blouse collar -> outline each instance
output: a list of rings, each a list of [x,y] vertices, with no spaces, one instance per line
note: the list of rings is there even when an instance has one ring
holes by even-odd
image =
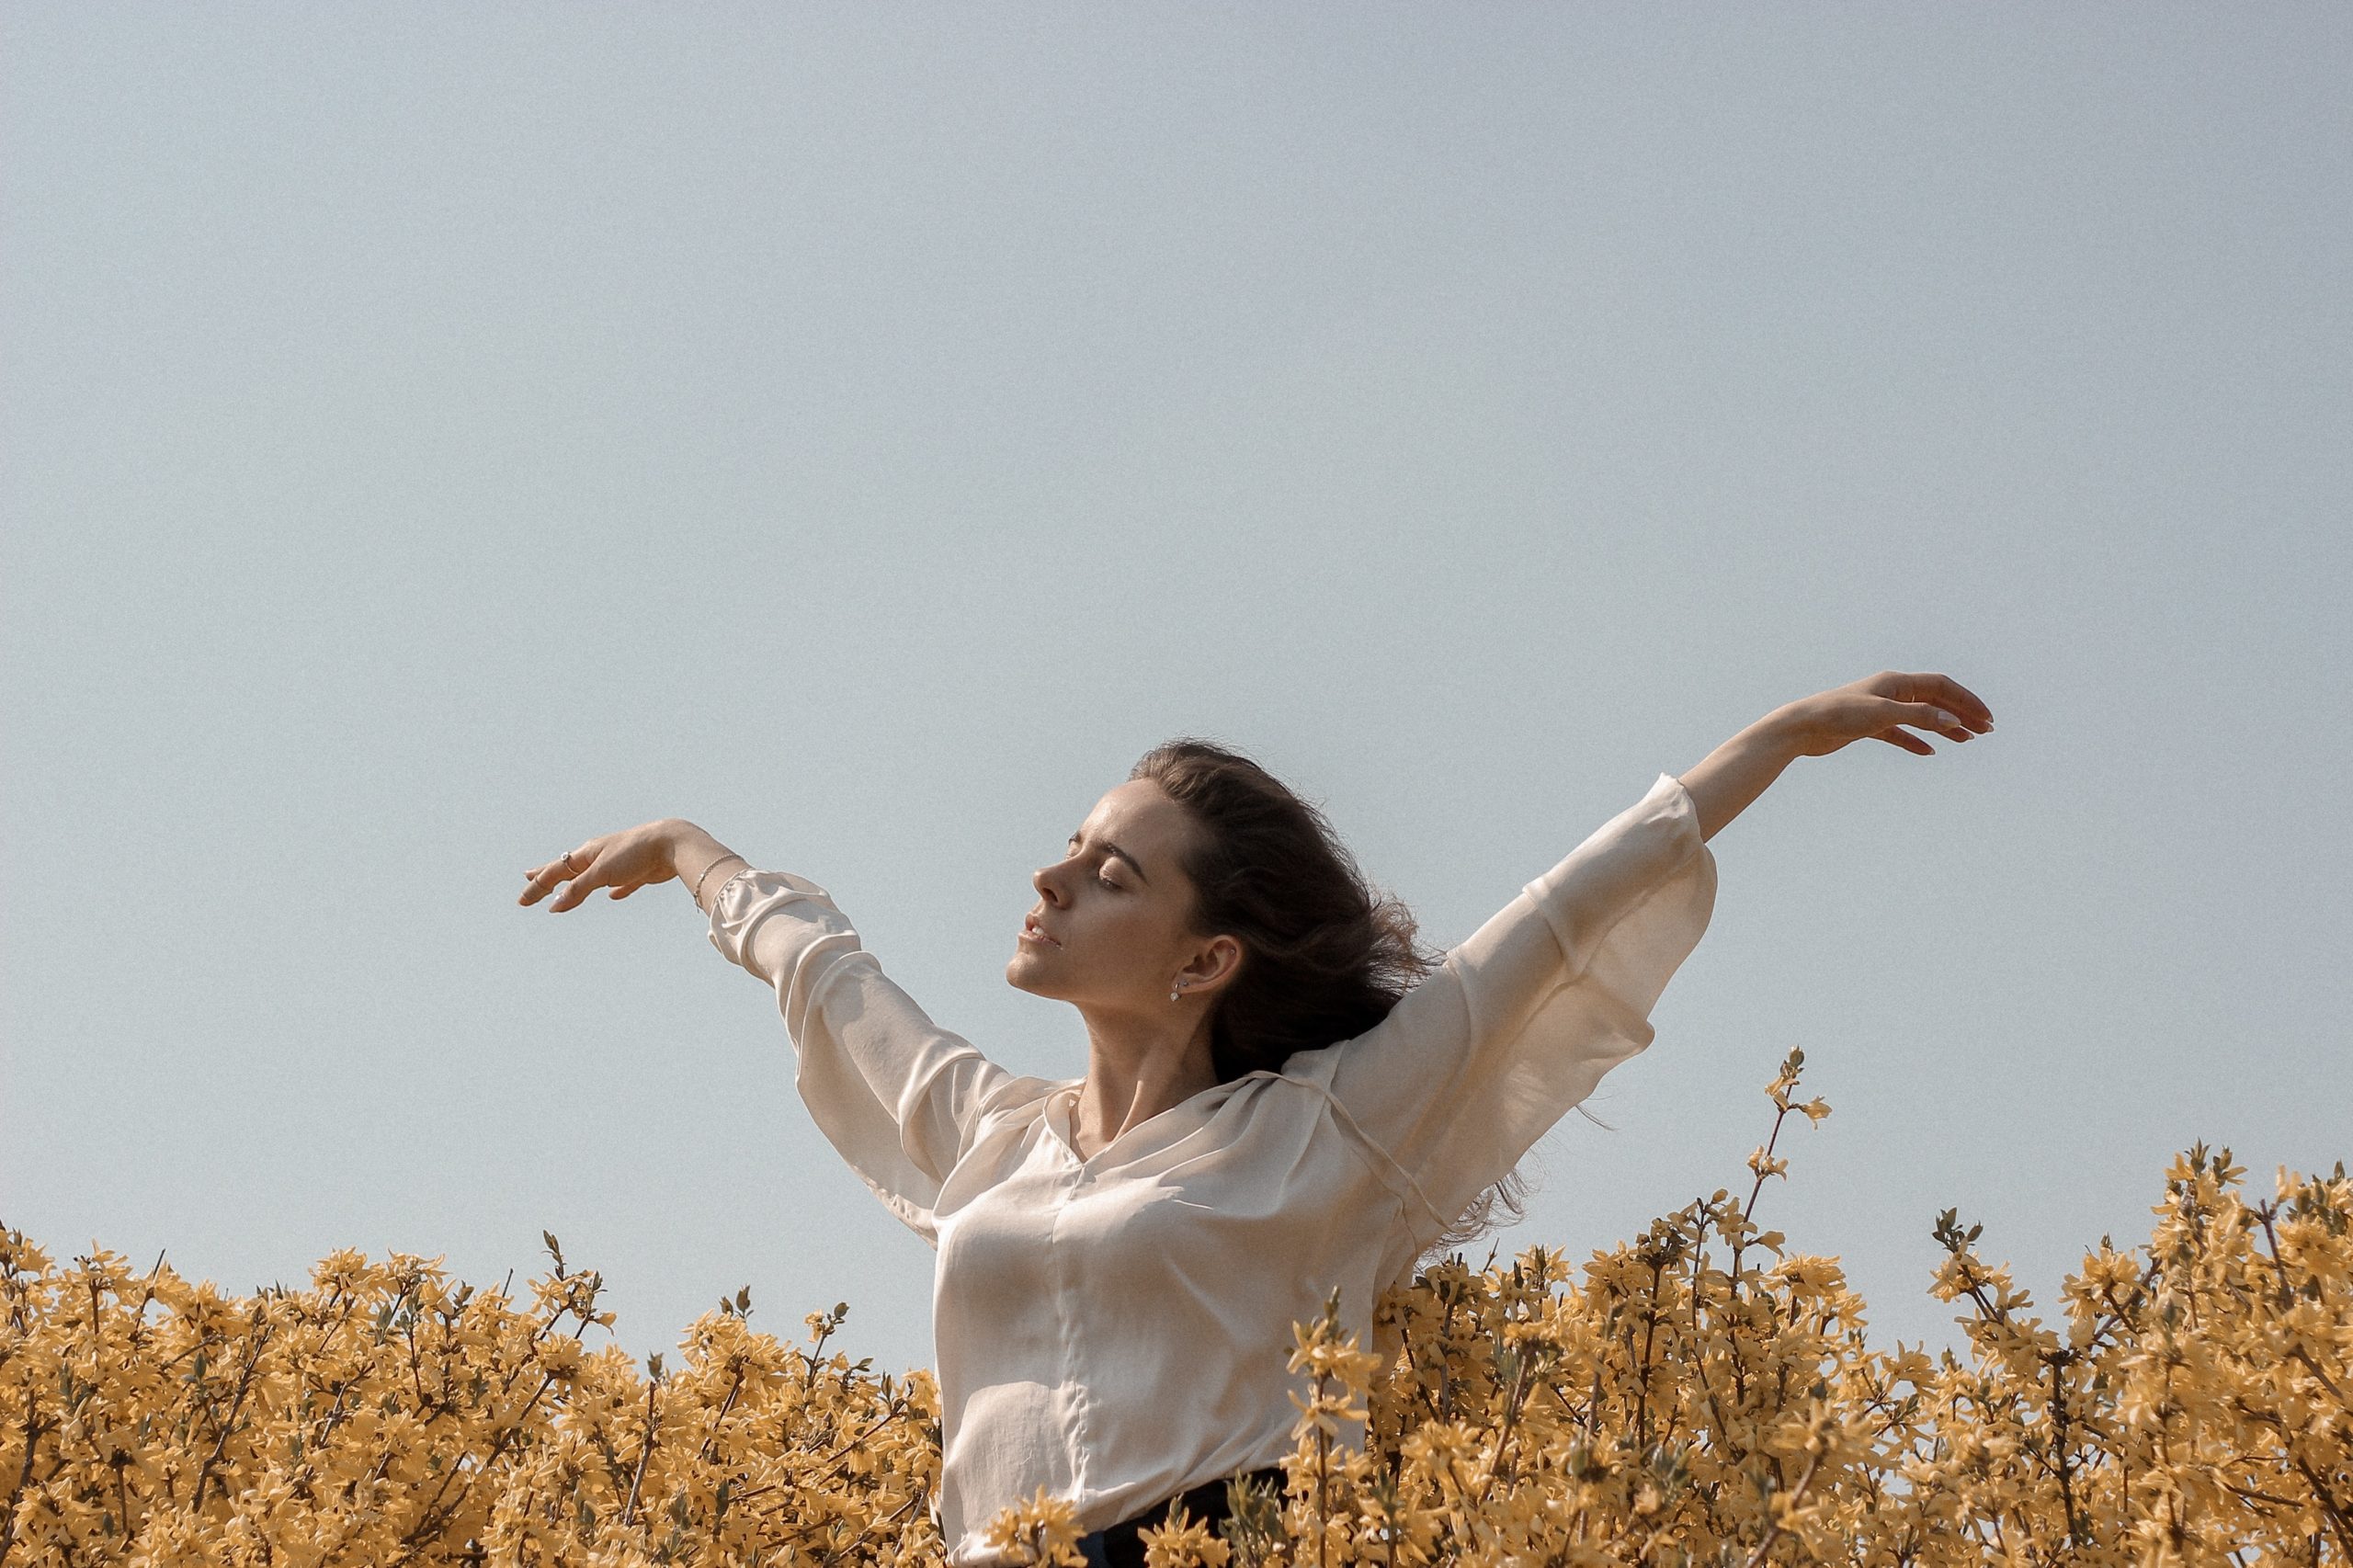
[[[1061,1152],[1083,1169],[1098,1170],[1116,1154],[1131,1153],[1142,1146],[1147,1136],[1158,1137],[1163,1132],[1197,1127],[1207,1120],[1240,1085],[1250,1080],[1280,1075],[1269,1070],[1257,1070],[1211,1085],[1120,1131],[1092,1156],[1078,1155],[1074,1132],[1076,1106],[1084,1086],[1084,1076],[1060,1081],[1045,1097],[1044,1122]]]

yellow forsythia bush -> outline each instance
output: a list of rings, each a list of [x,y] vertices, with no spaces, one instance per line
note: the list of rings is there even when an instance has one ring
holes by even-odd
[[[1719,1190],[1572,1272],[1561,1254],[1533,1247],[1507,1266],[1449,1260],[1381,1299],[1378,1319],[1402,1346],[1393,1363],[1341,1335],[1333,1312],[1295,1330],[1302,1419],[1279,1492],[1234,1491],[1235,1516],[1215,1530],[1181,1517],[1145,1537],[1155,1568],[1344,1564],[2353,1564],[2353,1180],[2281,1176],[2272,1199],[2250,1202],[2228,1153],[2194,1149],[2174,1162],[2148,1245],[2089,1253],[2048,1322],[1948,1210],[1935,1229],[1948,1254],[1932,1290],[1964,1313],[1968,1355],[1874,1350],[1836,1261],[1797,1254],[1750,1220],[1788,1116],[1829,1109],[1794,1097],[1802,1055],[1793,1051],[1768,1090],[1777,1112],[1745,1201]],[[106,1252],[62,1271],[18,1233],[0,1233],[0,1568],[88,1562],[278,1564],[938,1564],[943,1551],[926,1508],[939,1471],[937,1389],[923,1371],[897,1380],[824,1350],[847,1309],[812,1316],[806,1351],[749,1330],[743,1294],[689,1329],[678,1370],[584,1346],[600,1281],[555,1261],[528,1306],[458,1286],[417,1258],[327,1257],[307,1290],[227,1300],[158,1266],[140,1275]],[[995,1522],[995,1539],[1030,1561],[1078,1562],[1068,1506],[1042,1496]],[[1356,1420],[1368,1423],[1361,1452],[1336,1440]]]

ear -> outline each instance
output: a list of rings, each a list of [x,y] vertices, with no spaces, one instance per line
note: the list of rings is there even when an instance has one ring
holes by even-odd
[[[1184,970],[1188,993],[1198,994],[1212,993],[1229,983],[1240,971],[1245,951],[1239,940],[1229,935],[1220,935],[1208,940]]]

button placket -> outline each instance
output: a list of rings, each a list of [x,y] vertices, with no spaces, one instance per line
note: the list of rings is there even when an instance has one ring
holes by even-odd
[[[1092,1443],[1092,1409],[1080,1348],[1081,1339],[1068,1268],[1068,1255],[1060,1233],[1072,1206],[1087,1186],[1090,1176],[1083,1162],[1073,1161],[1057,1185],[1055,1209],[1047,1229],[1049,1257],[1048,1280],[1054,1298],[1063,1385],[1071,1421],[1064,1437],[1074,1489],[1081,1494],[1088,1490],[1086,1463]]]

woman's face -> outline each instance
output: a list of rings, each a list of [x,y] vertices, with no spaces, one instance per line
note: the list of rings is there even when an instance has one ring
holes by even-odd
[[[1240,946],[1232,937],[1202,938],[1189,930],[1197,893],[1181,863],[1199,829],[1188,813],[1154,781],[1141,779],[1124,782],[1105,795],[1070,839],[1062,858],[1032,874],[1038,897],[1006,971],[1008,983],[1035,994],[1103,1011],[1171,1017],[1179,1009],[1168,997],[1173,985],[1181,984],[1192,1004],[1239,960]]]

